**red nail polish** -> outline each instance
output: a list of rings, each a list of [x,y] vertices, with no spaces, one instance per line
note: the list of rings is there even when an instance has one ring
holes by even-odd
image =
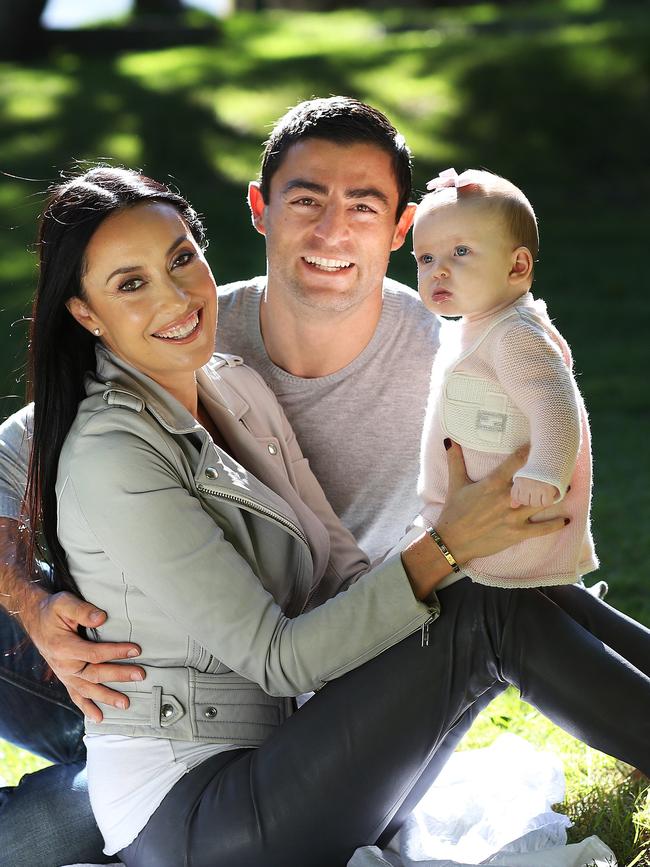
[[[446,437],[445,439],[444,437],[443,443],[446,451],[450,449],[452,444],[450,438]]]

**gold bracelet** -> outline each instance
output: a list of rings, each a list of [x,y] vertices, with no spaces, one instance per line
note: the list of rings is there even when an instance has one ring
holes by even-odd
[[[460,567],[456,560],[445,544],[440,536],[434,527],[428,527],[427,531],[449,564],[453,571],[456,573],[460,572]]]

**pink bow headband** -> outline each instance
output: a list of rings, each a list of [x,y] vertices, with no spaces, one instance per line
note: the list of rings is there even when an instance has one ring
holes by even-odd
[[[426,186],[429,191],[436,191],[444,188],[448,188],[452,187],[459,188],[476,183],[476,179],[472,170],[467,170],[459,175],[454,168],[450,168],[441,172],[437,177],[430,180]]]

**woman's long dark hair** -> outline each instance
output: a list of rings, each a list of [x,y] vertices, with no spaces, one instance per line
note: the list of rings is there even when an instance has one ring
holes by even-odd
[[[100,224],[113,213],[146,201],[164,202],[174,207],[186,223],[199,246],[205,247],[204,227],[198,215],[185,199],[162,184],[134,171],[120,168],[97,166],[54,187],[41,219],[38,233],[39,277],[34,301],[30,333],[28,399],[34,400],[34,427],[26,496],[26,508],[31,530],[30,558],[32,563],[37,550],[37,532],[41,531],[53,565],[50,589],[78,592],[57,535],[57,508],[55,487],[59,457],[66,436],[76,415],[79,402],[84,398],[85,372],[95,370],[95,337],[76,321],[66,307],[66,302],[76,296],[84,299],[83,278],[87,245]]]

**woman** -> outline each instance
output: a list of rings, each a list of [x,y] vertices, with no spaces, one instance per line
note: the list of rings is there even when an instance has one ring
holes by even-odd
[[[99,638],[128,637],[141,645],[146,680],[132,683],[128,712],[105,707],[101,727],[86,721],[90,797],[109,855],[118,852],[127,865],[333,865],[345,863],[356,846],[376,841],[430,762],[443,735],[476,699],[498,681],[515,682],[535,701],[535,683],[545,681],[544,711],[586,740],[641,766],[647,762],[650,680],[641,670],[604,651],[586,631],[564,631],[552,604],[539,592],[492,595],[465,579],[442,591],[444,614],[423,640],[439,609],[435,589],[457,560],[491,553],[528,536],[554,531],[563,521],[529,524],[533,510],[519,510],[503,522],[506,498],[472,487],[455,492],[437,525],[452,553],[447,556],[424,531],[373,570],[329,508],[276,401],[258,377],[235,358],[212,356],[217,318],[215,284],[203,254],[203,229],[194,211],[182,198],[152,180],[125,170],[97,168],[56,189],[42,219],[39,249],[41,269],[34,313],[31,364],[36,411],[29,494],[33,524],[40,519],[55,567],[57,588],[78,589],[110,614]],[[600,701],[614,693],[627,720],[602,719],[580,695],[580,684],[597,663],[602,681]],[[315,688],[318,694],[294,714],[294,696]],[[573,669],[560,679],[556,672],[568,657]],[[529,662],[525,649],[532,638],[536,656]],[[630,718],[639,719],[638,731],[630,732]]]

